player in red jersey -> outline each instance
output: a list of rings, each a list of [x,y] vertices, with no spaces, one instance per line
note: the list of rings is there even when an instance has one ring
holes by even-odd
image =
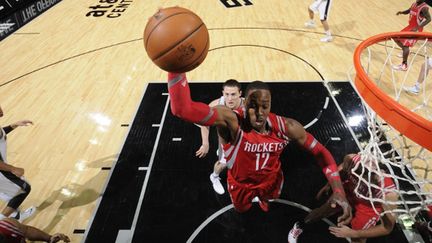
[[[346,199],[335,161],[329,151],[310,134],[306,132],[301,124],[295,120],[276,115],[270,112],[271,106],[271,95],[268,85],[260,81],[255,81],[248,85],[245,98],[245,108],[234,111],[225,106],[210,107],[203,103],[191,101],[190,91],[185,73],[168,73],[168,86],[171,102],[171,110],[174,115],[186,121],[208,126],[216,126],[222,141],[228,166],[228,189],[235,209],[240,212],[246,212],[252,205],[252,200],[256,199],[264,211],[268,210],[268,200],[279,197],[283,179],[279,156],[286,145],[290,142],[295,142],[313,154],[322,168],[333,190],[333,194],[328,202],[335,208],[337,204],[343,208],[343,215],[337,219],[342,224],[347,224],[351,218],[351,208]]]
[[[410,8],[404,11],[398,11],[395,15],[405,14],[403,15],[409,14],[409,25],[400,31],[404,32],[417,32],[415,31],[421,32],[423,31],[423,27],[427,25],[431,20],[428,6],[425,2],[425,0],[416,0],[416,2],[412,4]],[[416,42],[416,39],[400,39],[396,41],[397,45],[402,48],[403,53],[402,54],[403,59],[402,64],[393,66],[394,70],[399,70],[406,71],[408,68],[407,61],[409,53],[409,47],[413,46]]]
[[[359,182],[359,178],[350,171],[354,168],[358,175],[364,169],[363,175],[365,180],[368,181],[368,169],[360,164],[355,168],[356,164],[360,162],[360,154],[349,154],[345,156],[343,163],[339,165],[340,174],[348,201],[353,207],[354,211],[354,215],[350,224],[351,228],[345,225],[338,227],[330,227],[330,232],[338,237],[345,238],[351,238],[353,242],[366,242],[367,238],[382,236],[389,234],[393,229],[396,220],[392,213],[386,213],[380,217],[380,213],[384,210],[389,211],[396,208],[396,205],[380,203],[374,203],[372,206],[371,202],[356,195],[355,190],[358,184],[357,192],[361,195],[368,197],[370,188],[372,198],[384,199],[387,201],[397,201],[398,195],[394,192],[395,186],[393,180],[388,176],[379,177],[376,173],[372,173],[371,178],[371,183],[383,189],[378,189],[363,182]],[[299,236],[302,232],[305,226],[316,221],[334,214],[336,210],[329,208],[326,204],[321,207],[313,210],[302,222],[297,222],[289,233],[288,238],[288,243],[296,243]],[[330,191],[330,187],[327,185],[318,193],[317,198],[321,197],[325,194]],[[375,224],[381,220],[381,224],[377,225]],[[373,208],[374,205],[377,213]]]
[[[51,235],[35,227],[19,223],[17,220],[10,218],[5,218],[0,221],[0,242],[11,243],[26,243],[25,239],[28,239],[32,241],[40,241],[53,243],[61,241],[70,242],[69,237],[61,233],[57,233],[53,235]]]

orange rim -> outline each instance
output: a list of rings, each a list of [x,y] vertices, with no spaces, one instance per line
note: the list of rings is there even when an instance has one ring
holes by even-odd
[[[432,122],[413,112],[401,105],[375,85],[373,81],[369,79],[368,75],[364,70],[361,64],[360,55],[365,48],[385,40],[404,37],[403,38],[432,39],[432,33],[422,32],[392,32],[390,33],[384,33],[369,38],[359,44],[354,53],[354,66],[356,71],[355,84],[358,91],[367,104],[383,119],[389,124],[401,133],[429,151],[432,151]]]

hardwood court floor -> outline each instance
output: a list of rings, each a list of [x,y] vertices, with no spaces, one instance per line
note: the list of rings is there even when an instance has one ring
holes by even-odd
[[[32,184],[32,192],[22,206],[37,205],[40,211],[28,223],[52,232],[62,231],[72,236],[73,243],[82,240],[82,234],[73,234],[74,230],[87,228],[110,172],[109,168],[115,163],[129,129],[121,124],[129,124],[133,119],[148,81],[165,82],[166,73],[154,66],[145,53],[142,41],[142,34],[147,18],[153,14],[157,8],[178,5],[191,9],[201,16],[209,29],[211,41],[210,51],[203,65],[188,74],[189,80],[204,81],[222,81],[232,77],[242,81],[258,79],[272,81],[284,80],[303,81],[338,81],[347,80],[347,72],[352,65],[352,54],[359,41],[377,33],[401,30],[407,23],[407,16],[396,16],[395,12],[407,9],[413,1],[407,0],[392,2],[366,0],[360,1],[351,0],[334,2],[328,21],[336,38],[332,43],[322,43],[318,40],[323,34],[322,28],[306,29],[302,26],[307,18],[307,1],[276,0],[252,1],[254,5],[231,8],[227,8],[218,0],[182,1],[150,1],[144,0],[116,1],[106,14],[100,17],[85,16],[91,11],[90,7],[104,4],[97,0],[64,0],[4,40],[0,42],[0,87],[1,105],[5,112],[0,124],[7,124],[23,118],[34,120],[35,126],[17,129],[8,138],[8,162],[26,168],[25,175]],[[117,19],[106,17],[123,2],[129,4]]]

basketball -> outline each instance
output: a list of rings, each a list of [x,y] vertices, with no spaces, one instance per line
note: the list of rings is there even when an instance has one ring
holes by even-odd
[[[147,23],[144,32],[144,43],[145,49],[149,57],[157,66],[166,71],[178,73],[187,72],[196,68],[202,63],[207,55],[209,47],[209,36],[207,28],[199,16],[187,9],[179,7],[170,7],[161,9],[150,18]]]

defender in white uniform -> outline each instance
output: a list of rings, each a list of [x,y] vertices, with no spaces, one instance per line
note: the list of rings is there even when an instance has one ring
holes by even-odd
[[[323,42],[330,42],[333,40],[327,20],[333,0],[316,0],[308,7],[309,20],[305,23],[305,27],[309,28],[313,28],[316,27],[314,20],[314,13],[318,12],[320,16],[320,20],[323,26],[325,33],[325,37],[319,39]]]
[[[212,101],[209,105],[211,107],[217,106],[219,105],[226,106],[232,109],[236,109],[243,106],[244,100],[241,96],[241,86],[239,82],[235,80],[231,79],[223,83],[222,93],[221,97]],[[219,175],[226,167],[226,163],[221,145],[219,142],[219,147],[217,152],[218,158],[214,165],[214,170],[210,177],[210,181],[212,182],[213,188],[218,194],[224,194],[225,190],[220,181]],[[200,148],[196,152],[196,157],[202,158],[206,156],[208,152],[209,148],[209,127],[200,126],[201,130],[202,144]]]
[[[0,220],[6,217],[15,217],[21,222],[32,215],[37,209],[33,206],[27,209],[23,212],[19,212],[19,207],[31,191],[31,185],[23,178],[24,170],[25,169],[13,166],[7,163],[7,134],[19,126],[27,126],[33,124],[30,120],[22,120],[5,127],[0,127],[0,199],[8,202],[7,205],[0,214]],[[0,106],[0,117],[3,117],[3,111]]]

